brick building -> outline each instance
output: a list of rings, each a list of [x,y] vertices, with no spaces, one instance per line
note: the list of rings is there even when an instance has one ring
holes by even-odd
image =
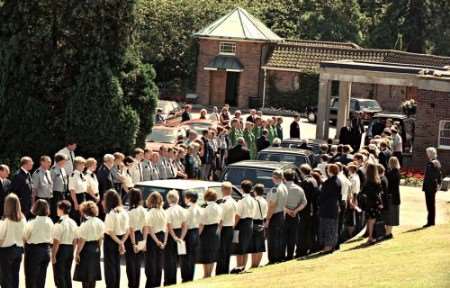
[[[353,43],[282,39],[257,19],[241,8],[236,8],[209,26],[194,34],[199,40],[199,51],[197,65],[197,71],[196,92],[198,96],[198,103],[206,105],[222,105],[226,103],[241,108],[256,106],[285,105],[279,103],[289,103],[289,108],[299,110],[303,109],[306,104],[317,101],[317,95],[308,95],[310,99],[300,99],[305,96],[300,93],[302,86],[302,75],[309,74],[318,74],[321,62],[328,61],[347,60],[380,63],[395,63],[439,68],[450,64],[450,57],[444,57],[403,52],[394,50],[372,49],[365,49]],[[353,82],[351,92],[351,97],[376,99],[385,110],[397,111],[404,100],[416,97],[417,88],[396,85],[372,84]],[[311,85],[318,87],[318,80]],[[279,101],[284,97],[286,101]]]

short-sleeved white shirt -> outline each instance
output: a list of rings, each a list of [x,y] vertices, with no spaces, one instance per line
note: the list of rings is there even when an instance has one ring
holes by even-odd
[[[122,208],[117,208],[112,210],[106,215],[105,220],[104,227],[105,225],[105,233],[114,235],[118,236],[125,235],[127,232],[129,228],[129,217],[127,212]]]
[[[265,199],[261,196],[256,196],[255,199],[256,206],[254,218],[256,220],[263,220],[267,217],[268,209],[268,204],[266,199]]]
[[[181,228],[182,224],[186,222],[187,218],[186,217],[186,210],[179,205],[177,204],[175,205],[171,206],[166,210],[167,218],[167,223],[171,225],[173,229],[176,229]]]
[[[222,202],[220,205],[222,209],[222,213],[223,226],[227,227],[236,225],[235,224],[235,218],[238,206],[236,201],[230,196],[227,196],[223,197]]]
[[[162,208],[153,208],[148,211],[146,219],[146,223],[145,226],[151,227],[153,232],[156,233],[161,232],[165,232],[167,228],[167,216],[165,210]]]
[[[143,206],[139,206],[137,207],[132,209],[128,211],[129,219],[129,227],[136,231],[142,231],[144,226],[145,226],[146,220],[147,211]]]
[[[203,225],[207,225],[218,224],[221,222],[222,218],[222,209],[216,202],[210,201],[206,203],[208,204],[207,205],[202,211],[201,224]]]
[[[23,247],[24,242],[23,241],[23,237],[27,222],[24,216],[20,221],[16,222],[9,219],[7,219],[0,221],[0,240],[4,240],[3,241],[0,247],[6,248],[15,245],[19,247]]]
[[[254,199],[248,194],[244,194],[242,199],[237,202],[237,216],[238,214],[241,219],[249,218],[253,218],[255,214],[255,209],[257,204]]]
[[[52,232],[54,224],[50,218],[46,216],[37,216],[36,218],[28,222],[25,228],[24,235],[25,240],[29,244],[33,244],[52,243]]]
[[[193,204],[186,209],[186,213],[187,225],[188,229],[194,229],[199,228],[199,226],[201,222],[202,213],[202,209],[196,204]]]
[[[67,245],[72,245],[74,240],[77,239],[77,233],[78,227],[75,221],[68,216],[69,215],[63,215],[58,222],[54,225],[52,234],[53,239],[57,240],[60,244]]]
[[[86,177],[80,171],[76,170],[74,170],[74,171],[69,178],[69,190],[71,191],[75,191],[76,194],[86,193],[87,191],[87,187],[88,183]]]
[[[104,237],[104,231],[105,229],[104,224],[99,218],[95,217],[87,217],[86,221],[82,223],[78,229],[78,238],[85,240],[86,242],[97,241],[98,241]]]

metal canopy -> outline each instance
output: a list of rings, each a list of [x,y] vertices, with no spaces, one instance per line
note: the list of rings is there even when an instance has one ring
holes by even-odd
[[[217,55],[217,56],[213,58],[209,64],[204,68],[205,70],[218,71],[237,72],[241,72],[244,70],[244,66],[242,65],[237,57],[229,55]]]

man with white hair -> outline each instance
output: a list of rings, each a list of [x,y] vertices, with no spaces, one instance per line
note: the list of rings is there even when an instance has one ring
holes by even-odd
[[[112,175],[111,170],[114,164],[114,156],[111,154],[105,154],[103,157],[103,162],[99,168],[97,170],[97,174],[96,172],[98,183],[99,181],[99,191],[100,199],[103,199],[103,196],[106,191],[110,189],[114,188],[114,184]],[[121,191],[116,191],[119,192]]]
[[[425,169],[425,173],[422,190],[424,191],[425,195],[426,205],[428,213],[427,222],[423,227],[426,228],[435,225],[435,196],[441,184],[442,180],[441,164],[437,158],[437,150],[433,147],[429,147],[425,150],[429,161],[426,165]]]

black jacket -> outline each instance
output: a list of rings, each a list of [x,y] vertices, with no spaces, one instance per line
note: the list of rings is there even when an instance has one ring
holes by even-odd
[[[290,126],[290,138],[299,139],[300,139],[300,127],[298,122],[294,121],[293,121]]]
[[[400,183],[400,173],[398,169],[391,169],[393,170],[389,170],[386,174],[386,178],[387,178],[389,183],[388,186],[388,193],[391,195],[392,199],[392,204],[395,205],[399,205],[401,204],[400,193],[400,187],[399,189]]]
[[[438,186],[441,184],[442,180],[442,173],[440,168],[435,165],[432,161],[429,161],[426,165],[424,178],[422,190],[426,193],[436,193],[438,189]],[[437,161],[439,160],[435,160],[433,161]]]
[[[339,144],[348,145],[346,144],[351,145],[352,143],[352,131],[351,127],[350,127],[345,126],[340,129],[339,138]]]
[[[319,204],[318,206],[319,191],[317,181],[311,176],[307,176],[301,181],[300,186],[304,191],[307,202],[307,204],[305,208],[301,211],[300,212],[301,219],[307,217],[311,217],[315,215],[317,215]]]
[[[0,183],[0,215],[3,215],[3,210],[4,200],[8,194],[10,190],[11,181],[9,179],[5,179],[4,178],[3,183],[4,184]]]
[[[183,122],[191,120],[191,116],[189,112],[185,111],[184,111],[181,116],[182,120],[181,118],[181,122]]]
[[[370,182],[366,182],[364,186],[363,187],[361,194],[362,193],[367,197],[366,200],[366,210],[371,209],[369,208],[378,209],[379,204],[382,204],[382,197],[383,187],[381,183],[379,184]]]
[[[390,150],[388,149],[385,150],[380,152],[378,156],[379,163],[384,166],[384,167],[387,171],[388,165],[388,163],[390,158],[392,154]]]
[[[97,169],[97,174],[96,172],[98,183],[99,181],[99,193],[101,197],[103,200],[103,196],[106,191],[113,188],[114,186],[111,170],[103,164]]]
[[[320,193],[320,209],[319,211],[320,217],[325,218],[337,219],[339,210],[338,211],[339,204],[342,198],[341,193],[341,183],[337,176],[334,176],[329,178],[323,183],[321,192]]]
[[[270,144],[269,140],[266,139],[266,137],[262,136],[258,138],[256,142],[257,150],[258,151],[262,150],[270,146]]]
[[[226,160],[226,165],[230,164],[245,160],[250,160],[250,154],[248,149],[239,144],[237,145],[228,151],[228,156]]]
[[[10,191],[16,194],[20,200],[22,211],[24,215],[30,215],[32,199],[32,185],[31,174],[25,172],[21,169],[19,169],[14,176],[13,181],[12,179],[11,187]]]

